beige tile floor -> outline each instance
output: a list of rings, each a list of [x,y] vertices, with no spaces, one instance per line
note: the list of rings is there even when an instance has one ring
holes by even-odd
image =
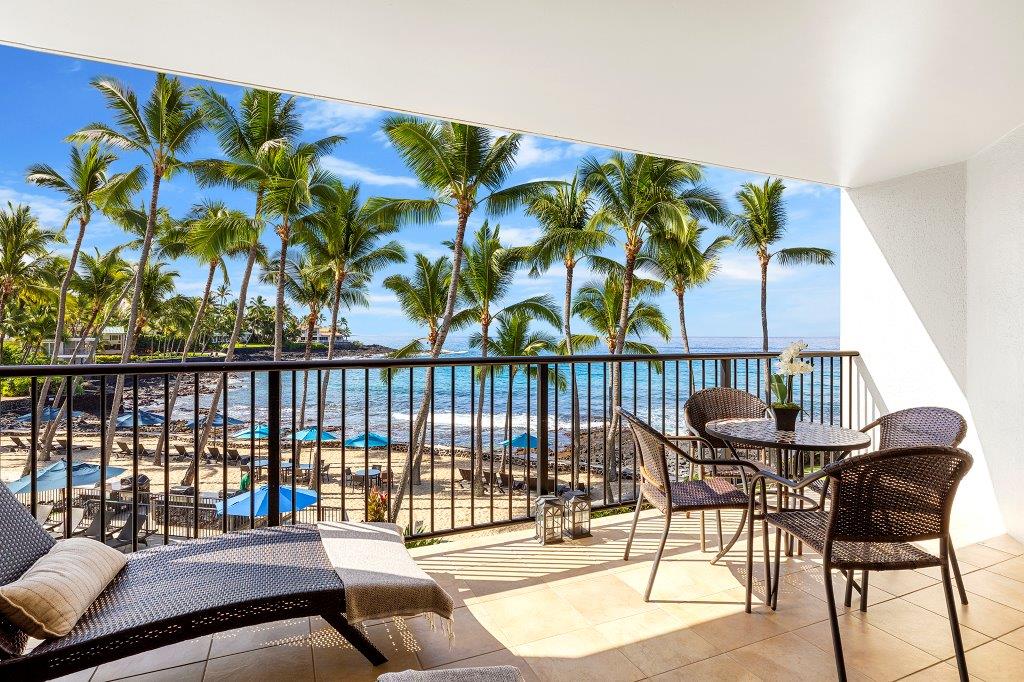
[[[621,559],[630,519],[619,516],[597,520],[592,538],[543,548],[526,531],[460,540],[413,550],[419,562],[455,597],[454,642],[424,618],[369,624],[365,630],[390,661],[374,669],[319,618],[292,620],[215,635],[139,655],[72,676],[75,680],[288,680],[373,680],[384,671],[513,664],[530,680],[834,680],[835,672],[819,556],[807,555],[786,559],[777,613],[756,602],[753,614],[743,613],[744,549],[741,542],[720,565],[711,566],[709,554],[699,552],[696,519],[677,519],[649,604],[641,600],[662,522],[649,516],[642,519],[630,562]],[[851,680],[957,679],[944,600],[935,571],[872,575],[868,613],[841,608],[841,630]],[[1003,536],[958,550],[971,603],[959,612],[972,680],[1024,680],[1024,545]],[[755,562],[755,592],[761,594],[762,566]]]

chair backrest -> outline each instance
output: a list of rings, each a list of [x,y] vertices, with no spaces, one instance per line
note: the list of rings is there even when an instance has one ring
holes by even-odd
[[[665,452],[667,447],[674,449],[670,441],[639,418],[620,407],[619,412],[629,426],[633,436],[639,458],[640,478],[640,492],[647,501],[664,513],[670,509],[672,504],[669,471]]]
[[[187,449],[183,445],[178,444],[174,445],[174,446],[179,455],[186,457],[190,455]]]
[[[869,430],[875,426],[879,428],[878,450],[882,450],[891,448],[933,445],[937,446],[956,447],[963,441],[967,431],[967,423],[963,416],[951,409],[940,407],[915,407],[901,410],[884,415],[864,429]]]
[[[947,534],[951,507],[957,486],[973,463],[971,455],[962,449],[934,446],[885,449],[838,461],[825,469],[833,483],[832,506],[829,535],[832,540],[867,542],[907,542],[938,538]]]
[[[713,387],[697,391],[686,401],[683,408],[686,425],[691,433],[707,440],[716,448],[727,448],[726,443],[710,435],[705,428],[708,422],[720,419],[765,418],[768,409],[767,405],[757,396],[741,390],[723,387]]]
[[[31,513],[14,495],[6,485],[0,484],[0,549],[0,585],[7,584],[19,578],[37,560],[48,552],[56,541],[44,530]],[[0,651],[8,655],[21,655],[28,641],[27,636],[2,616],[0,616]]]

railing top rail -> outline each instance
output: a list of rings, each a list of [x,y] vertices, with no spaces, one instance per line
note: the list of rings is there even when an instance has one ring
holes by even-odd
[[[409,358],[350,358],[309,360],[209,361],[52,365],[30,365],[0,366],[0,378],[17,377],[130,375],[155,375],[189,373],[296,371],[323,369],[402,369],[428,367],[497,366],[536,364],[552,364],[622,362],[659,362],[758,359],[770,359],[777,356],[776,352],[759,352],[702,353],[671,353],[647,355],[627,355],[613,356],[608,354],[480,357],[452,356]],[[857,357],[858,351],[836,350],[804,350],[802,355],[814,357]]]

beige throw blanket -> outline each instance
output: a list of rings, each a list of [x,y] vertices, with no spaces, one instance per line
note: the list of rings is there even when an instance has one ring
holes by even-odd
[[[353,625],[366,620],[409,616],[432,613],[449,620],[452,616],[453,600],[429,575],[418,566],[406,548],[400,528],[393,523],[319,522],[318,527],[325,551],[345,586],[346,618]]]

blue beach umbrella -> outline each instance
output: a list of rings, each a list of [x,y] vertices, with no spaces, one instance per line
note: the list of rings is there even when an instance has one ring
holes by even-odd
[[[65,460],[60,460],[37,472],[37,491],[40,492],[63,489],[66,485],[67,479],[67,464]],[[72,466],[72,485],[78,487],[93,485],[101,481],[100,465],[83,462],[74,462]],[[6,484],[14,494],[31,492],[31,473]],[[106,470],[107,478],[113,478],[124,473],[126,469],[108,466]]]
[[[253,429],[246,429],[232,434],[232,438],[243,439],[247,439],[254,438],[258,440],[269,438],[269,429],[267,425],[262,424]]]
[[[224,426],[224,420],[221,414],[217,413],[213,419],[212,424],[215,427],[220,427]],[[228,416],[227,421],[227,425],[240,425],[246,423],[242,420]],[[192,428],[195,424],[195,420],[190,420],[187,424],[188,428]],[[200,426],[205,425],[205,417],[199,420]]]
[[[143,410],[138,411],[138,424],[141,426],[150,426],[163,424],[164,420],[162,416],[158,414]],[[132,428],[134,422],[133,413],[130,411],[119,415],[116,422],[118,428]]]
[[[39,418],[39,422],[51,422],[55,420],[64,413],[64,410],[59,409],[52,406],[47,406],[41,412]],[[16,421],[26,423],[31,421],[32,417],[32,413],[26,413],[16,418]],[[82,416],[82,412],[78,411],[72,411],[72,417],[77,418]]]
[[[349,447],[383,447],[388,445],[389,440],[386,436],[371,432],[369,433],[363,433],[346,440],[344,444]]]
[[[305,429],[295,432],[294,436],[296,441],[305,442],[317,441],[317,429],[314,427],[310,427]],[[320,431],[320,437],[321,441],[335,441],[340,439],[336,435],[327,431]]]
[[[502,441],[501,445],[505,446],[510,445],[517,448],[529,448],[531,449],[539,447],[539,440],[533,435],[528,436],[524,433],[510,440],[506,439]]]
[[[254,493],[244,492],[228,498],[227,503],[227,514],[231,516],[241,516],[248,517],[251,509],[254,509],[254,516],[267,516],[269,505],[269,494],[267,486],[260,486]],[[296,512],[316,503],[317,495],[315,491],[305,488],[298,487],[294,489],[296,501]],[[286,513],[292,512],[292,487],[279,486],[280,513]],[[217,514],[224,514],[224,502],[216,502]],[[250,502],[250,496],[254,497]]]

